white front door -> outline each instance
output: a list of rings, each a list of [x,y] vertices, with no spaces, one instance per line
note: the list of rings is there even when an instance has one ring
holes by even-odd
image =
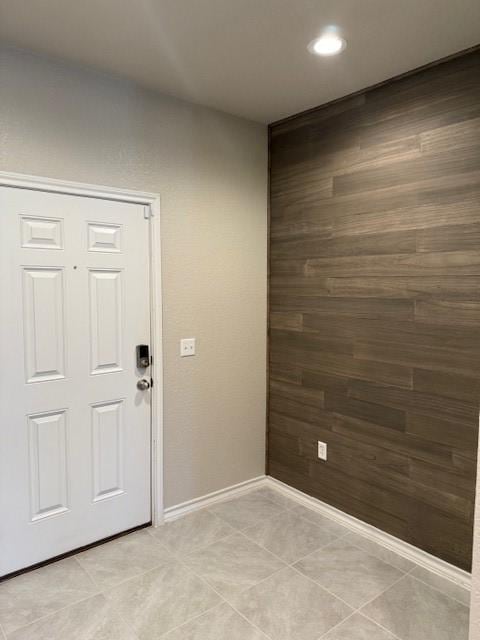
[[[136,345],[150,343],[149,270],[149,221],[145,219],[143,205],[94,198],[0,186],[0,576],[151,521],[150,454],[150,390],[137,390],[137,382],[143,378],[150,382],[150,369],[136,369]]]

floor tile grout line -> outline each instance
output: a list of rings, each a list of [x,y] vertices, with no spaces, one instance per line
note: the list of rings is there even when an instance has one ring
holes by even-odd
[[[137,579],[148,574],[153,571],[171,564],[180,564],[191,573],[205,582],[215,591],[208,581],[190,567],[186,561],[189,555],[198,552],[194,551],[184,556],[175,555],[173,552],[169,551],[173,556],[167,561],[138,574],[128,577],[113,585],[105,586],[100,586],[94,581],[94,586],[98,586],[99,590],[95,595],[99,592],[108,599],[108,593],[112,590],[132,580]],[[235,535],[241,535],[251,543],[256,544],[251,540],[240,530],[234,530],[219,541],[211,543],[202,549],[203,551],[211,546],[215,546],[218,542],[222,542]],[[282,562],[283,566],[275,571],[270,575],[287,567],[288,565],[285,561],[259,545],[258,546],[271,555]],[[270,577],[268,576],[260,581],[262,582]],[[242,593],[252,587],[247,587]],[[86,571],[92,581],[93,579]]]
[[[416,567],[414,567],[409,573],[410,577],[431,589],[437,592],[459,604],[469,609],[470,609],[469,605],[466,605],[462,602],[456,598],[452,596],[447,594],[440,589],[429,584],[425,581],[418,577],[412,573]],[[460,588],[464,588],[459,585],[456,585]],[[441,576],[439,576],[442,580]]]
[[[101,590],[100,593],[107,603],[107,604],[113,608],[115,613],[118,617],[121,622],[131,631],[136,640],[138,640],[138,635],[127,620],[126,620],[118,609],[112,603],[105,592],[105,591]],[[96,585],[98,585],[97,581],[93,577],[90,573],[89,570],[82,566],[79,560],[74,556],[77,560],[78,564],[79,564],[94,583]]]
[[[257,542],[252,540],[241,530],[240,531],[243,535],[266,551],[270,553],[283,562],[287,562],[288,566],[289,566],[295,569],[294,564],[303,560],[307,558],[320,550],[325,548],[352,534],[355,534],[362,538],[362,539],[369,540],[367,537],[345,526],[338,523],[334,520],[322,514],[318,514],[333,523],[343,527],[348,530],[339,536],[334,540],[319,547],[315,550],[290,563],[286,561],[262,545]],[[374,541],[369,541],[373,543],[371,544],[376,544],[383,549],[393,554],[393,555],[397,555],[402,558],[414,565],[407,570],[402,569],[379,557],[367,551],[354,542],[349,540],[348,543],[372,557],[380,561],[401,572],[403,574],[394,583],[381,592],[371,600],[361,606],[365,606],[378,597],[399,581],[404,577],[411,574],[417,568],[421,566],[414,562],[405,558],[399,554],[385,547]],[[413,574],[412,577],[426,586],[433,589],[438,592],[463,606],[468,606],[453,597],[448,595],[439,589],[433,587],[427,583],[420,579]],[[298,506],[303,506],[308,509],[314,513],[318,513],[308,507],[299,502],[295,506],[290,508],[285,511],[286,512],[295,510]],[[316,523],[309,519],[299,515],[299,518],[305,520],[321,529],[322,527]],[[332,593],[332,592],[328,592],[332,595],[338,598],[339,597]],[[295,502],[297,501],[293,498],[288,498]],[[320,586],[324,587],[318,583],[314,582]],[[278,492],[282,495],[284,493]],[[461,585],[457,585],[461,588]],[[346,605],[346,602],[342,600]],[[300,572],[301,575],[305,575],[303,574]],[[442,578],[441,576],[438,577]]]
[[[239,532],[248,540],[276,558],[281,561],[288,566],[290,566],[297,562],[304,557],[307,557],[316,551],[327,546],[335,541],[329,542],[324,544],[320,547],[297,560],[295,560],[291,563],[288,561],[282,558],[264,546],[260,543],[251,539],[246,535],[245,530]]]
[[[194,574],[193,570],[183,561],[190,555],[198,552],[199,551],[205,551],[206,549],[235,535],[242,534],[242,532],[238,530],[233,530],[231,533],[219,540],[211,543],[201,548],[184,555],[178,555],[174,552],[167,549],[168,553],[172,556],[167,560],[157,565],[150,567],[146,570],[123,579],[115,584],[106,586],[99,585],[95,580],[94,585],[99,588],[99,592],[108,597],[108,592],[132,580],[137,579],[154,571],[170,564],[179,563],[186,568],[187,568]],[[94,580],[89,574],[90,580]],[[83,569],[87,572],[82,565],[80,565]]]
[[[318,640],[322,640],[324,638],[335,628],[339,626],[355,614],[359,614],[389,633],[396,640],[402,640],[391,631],[390,630],[371,618],[362,611],[362,609],[382,595],[409,574],[404,574],[388,587],[384,590],[356,609],[350,605],[337,595],[307,576],[305,576],[323,588],[329,593],[341,601],[352,609],[352,612],[344,619],[334,627],[321,636]]]
[[[339,522],[339,521],[316,510],[314,506],[309,506],[295,496],[290,496],[290,494],[285,493],[280,489],[274,489],[270,487],[271,489],[276,491],[285,497],[287,497],[294,502],[296,502],[296,506],[289,509],[294,510],[300,506],[309,511],[322,517],[331,522],[347,529],[347,533],[339,537],[343,537],[350,534],[354,534],[386,550],[393,554],[398,556],[408,562],[412,563],[414,566],[407,571],[398,568],[393,565],[390,565],[397,569],[404,572],[407,575],[417,567],[423,566],[409,559],[379,542],[373,540],[365,534],[344,523]],[[463,588],[460,584],[446,578],[439,576],[445,580]],[[364,551],[366,551],[352,542],[350,543]],[[425,570],[435,574],[435,572],[425,568]],[[384,560],[374,556],[386,563],[392,564]],[[304,515],[303,518],[309,520]],[[309,521],[313,523],[313,518]]]
[[[359,607],[358,607],[357,611],[359,611],[371,603],[378,598],[383,595],[389,590],[401,581],[406,578],[408,574],[403,573],[400,577],[397,578],[397,579],[384,589],[383,589],[377,594]]]
[[[242,531],[235,529],[233,531],[224,537],[217,541],[210,543],[204,547],[200,549],[195,550],[188,553],[183,556],[177,556],[179,557],[186,558],[190,556],[191,555],[204,551],[212,546],[225,541],[234,536],[239,534],[243,535]]]
[[[320,636],[316,640],[321,640],[325,638],[329,634],[342,625],[357,613],[358,612],[354,610],[346,617],[340,621]]]
[[[358,611],[341,598],[330,591],[326,588],[307,576],[304,575],[293,566],[288,564],[283,560],[260,545],[256,545],[258,546],[272,555],[277,559],[284,563],[284,566],[278,569],[255,584],[240,591],[237,595],[241,595],[252,589],[256,588],[263,583],[282,571],[289,568],[295,571],[300,576],[307,579],[311,583],[327,592],[331,596],[340,601],[349,608],[351,611],[347,617]],[[212,586],[208,580],[197,574],[192,569],[191,571],[201,579],[228,603],[232,608],[249,622],[252,624],[250,620],[243,615],[236,607],[225,598]],[[241,532],[248,541],[253,542]],[[259,630],[266,635],[265,632],[260,629]],[[342,621],[346,619],[345,617]]]
[[[393,632],[389,630],[365,614],[362,609],[382,595],[391,588],[406,577],[409,574],[404,574],[387,587],[358,608],[353,607],[341,597],[331,591],[323,585],[317,582],[312,578],[303,574],[294,567],[290,567],[295,570],[298,574],[306,578],[324,590],[347,606],[352,609],[351,614],[344,619],[343,621],[355,613],[359,613],[369,620],[390,633],[396,640],[403,640],[397,637]]]
[[[219,514],[214,511],[215,507],[221,504],[225,504],[242,498],[255,493],[262,490],[262,487],[254,487],[243,494],[239,496],[228,499],[222,501],[212,505],[208,505],[197,510],[198,511],[205,510],[207,511],[231,527],[236,532],[242,533],[244,535],[246,530],[252,526],[255,526],[255,524],[244,527],[240,527],[232,524]],[[283,514],[291,512],[301,506],[307,509],[313,513],[317,513],[316,512],[295,499],[289,496],[285,496],[281,491],[268,487],[269,490],[280,495],[293,503],[293,506],[287,506],[281,505],[277,502],[268,498],[263,498],[278,507],[280,509],[279,513],[272,516],[269,516],[269,520],[279,516]],[[339,539],[353,532],[343,525],[340,524],[336,521],[326,516],[323,516],[327,521],[339,526],[346,528],[346,532],[335,538],[335,540]],[[321,525],[303,516],[299,515],[299,519],[300,518],[321,529]],[[190,552],[186,555],[205,549],[209,546],[215,543],[211,543],[203,547],[199,548]],[[181,515],[172,522],[174,522],[180,519],[189,515],[193,515],[194,512]],[[232,533],[222,538],[222,541],[234,533]],[[270,553],[272,553],[267,548],[261,547]],[[167,521],[166,525],[170,524]],[[283,563],[286,561],[282,559]],[[296,562],[301,559],[300,557]],[[248,536],[246,536],[249,540]]]
[[[261,629],[256,625],[252,622],[241,612],[218,591],[211,584],[207,579],[198,574],[191,568],[187,564],[186,569],[188,570],[194,575],[198,578],[220,597],[222,601],[228,605],[239,615],[244,619],[253,627],[263,634],[269,640],[274,640]],[[257,583],[239,592],[237,595],[244,593],[250,589],[257,586],[269,578],[276,573],[284,569],[286,567],[282,567]],[[213,607],[209,609],[210,611]]]
[[[180,562],[180,559],[176,557],[172,557],[171,559],[162,564],[152,567],[147,570],[133,576],[128,577],[113,585],[102,587],[100,592],[108,598],[108,593],[113,590],[125,584],[130,581],[140,578],[152,572],[165,567],[169,565],[174,564]]]
[[[145,572],[127,579],[117,584],[102,591],[102,595],[111,603],[111,601],[108,596],[108,592],[130,581],[144,576],[158,569],[166,566],[175,564],[179,565],[191,575],[201,579],[201,577],[194,573],[193,570],[184,563],[181,558],[176,557],[163,565],[152,568]],[[161,638],[165,635],[204,614],[221,604],[217,602],[203,611],[199,614],[195,614],[192,618],[189,618],[175,627],[167,631],[159,637]],[[206,583],[208,587],[218,595],[220,595],[207,583]],[[117,608],[114,606],[115,609],[119,614],[122,620],[124,620],[123,616],[119,613]],[[134,635],[138,638],[138,634],[134,631]],[[130,629],[130,624],[126,623]],[[201,580],[205,583],[207,581]]]
[[[231,603],[226,600],[223,596],[214,589],[213,589],[219,596],[223,598],[224,602],[226,602],[232,609],[234,611],[239,615],[251,626],[262,634],[269,640],[273,640],[270,635],[269,635],[254,623],[250,620],[240,611]]]
[[[367,606],[383,595],[403,580],[406,579],[410,572],[403,575],[397,580],[391,584],[391,585],[362,605],[357,611],[359,613],[372,622],[376,624],[383,629],[387,631],[397,640],[403,640],[386,627],[372,618],[362,610]],[[410,571],[414,570],[412,568]]]
[[[259,585],[271,577],[284,569],[289,568],[282,560],[283,566],[275,570],[270,574],[254,584],[245,588],[240,590],[236,595],[240,595],[253,588]],[[204,577],[188,565],[184,563],[185,568],[186,568],[194,575],[199,578],[215,591],[219,595],[231,606],[233,606],[227,599],[226,597],[220,594],[207,578]]]
[[[290,498],[297,503],[295,507],[291,508],[295,511],[299,506],[315,515],[319,516],[329,522],[337,526],[342,527],[346,529],[348,533],[358,533],[358,535],[363,535],[356,531],[347,524],[336,519],[326,515],[318,510],[316,510],[314,506],[308,506],[304,503],[296,498]],[[311,522],[315,521],[313,517],[310,519],[305,516],[302,516]]]
[[[279,495],[291,502],[294,506],[286,506],[267,497],[262,498],[277,507],[281,511],[273,516],[269,516],[269,518],[275,517],[279,515],[295,509],[302,504],[289,496],[285,496],[281,491],[268,487],[268,489],[274,493]],[[242,496],[234,497],[221,503],[210,505],[204,508],[210,509],[216,516],[223,519],[223,517],[215,512],[215,508],[221,504],[225,504],[229,502],[233,502],[248,495],[246,493]],[[253,495],[257,492],[261,491],[266,488],[258,487],[250,490],[249,495]]]
[[[242,536],[252,544],[254,544],[267,553],[271,555],[276,559],[283,563],[284,567],[282,567],[283,569],[291,565],[285,560],[262,545],[250,539],[244,532],[240,532]]]
[[[231,527],[233,531],[220,539],[191,551],[183,556],[175,556],[178,558],[183,557],[187,557],[191,554],[204,550],[216,543],[226,539],[236,533],[240,533],[250,541],[259,546],[267,552],[273,555],[284,563],[288,565],[292,564],[280,557],[250,538],[245,531],[255,525],[255,524],[244,527],[233,525],[218,514],[213,511],[216,505],[211,505],[203,508],[218,518],[224,523]],[[284,507],[268,498],[264,498],[282,510],[278,513],[268,518],[268,520],[272,519],[293,511],[303,505],[292,498],[288,497],[287,499],[294,503],[294,506]],[[319,549],[340,539],[352,532],[345,527],[346,531],[339,536],[335,536],[334,540],[318,547],[317,549],[295,560],[297,562]],[[241,498],[261,490],[261,488],[253,488],[241,496],[224,501],[217,504],[224,504]],[[315,522],[299,515],[298,517],[321,530],[323,530],[322,526]],[[283,497],[283,493],[275,489],[269,489]],[[326,517],[324,518],[332,523],[337,524],[334,520]],[[187,516],[192,514],[185,514],[174,521],[176,521]],[[325,532],[331,533],[326,527]],[[173,552],[167,549],[171,554]],[[170,523],[164,523],[167,525]]]
[[[401,572],[407,574],[418,566],[413,562],[414,566],[407,570],[402,569],[379,557],[367,551],[353,541],[348,540],[347,542],[356,548],[379,561],[384,563]],[[326,543],[326,544],[294,561],[294,563],[298,562],[307,558],[318,550],[334,544],[340,540],[347,538],[350,535],[355,532],[344,527],[347,531],[336,537],[333,541]],[[305,518],[305,517],[299,516],[306,520],[312,524],[317,524],[312,521]],[[356,534],[365,539],[368,540],[365,536],[361,536],[361,534]],[[399,555],[392,551],[391,552],[392,554]],[[321,528],[320,524],[315,526]],[[374,542],[373,542],[373,544],[379,544]],[[326,529],[327,533],[328,529]]]
[[[54,611],[48,613],[37,618],[26,624],[16,628],[12,631],[7,634],[7,632],[4,632],[7,639],[12,634],[20,630],[26,629],[26,628],[35,624],[51,617],[76,605],[84,602],[97,596],[103,596],[102,592],[95,592],[85,597],[68,604]]]
[[[237,531],[241,532],[251,527],[252,526],[256,526],[256,523],[247,525],[242,527],[235,525],[228,521],[220,515],[213,512],[216,516],[233,528]],[[269,517],[265,519],[268,520],[274,517],[276,517],[282,514],[287,513],[288,510],[281,509],[278,513],[273,516],[269,516]],[[278,506],[280,505],[276,505],[274,506]]]
[[[419,565],[411,561],[407,561],[415,565],[407,570],[401,569],[384,559],[364,549],[359,545],[354,542],[349,540],[348,543],[380,561],[385,563],[403,573],[408,574]],[[393,555],[398,555],[401,559],[407,560],[395,552],[390,550],[383,546],[377,545],[382,549],[389,551]],[[356,534],[366,540],[370,540],[364,536],[361,536],[361,534]],[[379,544],[375,542],[369,541],[373,544]],[[352,531],[345,535],[351,535]]]
[[[197,578],[203,583],[218,596],[220,597],[221,601],[209,607],[204,611],[200,614],[186,620],[179,626],[183,626],[183,625],[191,622],[202,615],[214,609],[224,603],[230,604],[208,581],[198,574],[190,567],[179,558],[178,563],[190,574]],[[169,633],[174,630],[172,629],[166,633]]]
[[[385,562],[402,574],[398,579],[358,608],[353,607],[347,602],[324,586],[308,576],[304,575],[293,565],[300,560],[298,560],[293,563],[289,564],[284,560],[261,545],[256,542],[253,542],[243,531],[239,531],[244,537],[275,557],[282,562],[286,564],[286,566],[276,571],[258,583],[241,591],[240,593],[244,593],[250,589],[254,588],[274,575],[288,567],[294,570],[299,575],[304,577],[317,586],[323,589],[333,597],[339,600],[351,610],[351,613],[342,622],[355,613],[359,613],[369,620],[390,633],[396,640],[402,640],[390,631],[361,612],[361,609],[369,604],[382,595],[401,580],[407,576],[415,569],[417,565],[415,565],[406,572],[399,569]],[[310,554],[308,554],[303,558],[307,558],[318,550],[318,549]],[[360,550],[378,560],[380,560],[361,549]],[[342,538],[349,534],[342,534],[337,540]],[[323,546],[324,548],[336,541],[334,541]]]
[[[88,570],[89,569],[86,569],[78,558],[76,554],[73,558],[84,572],[85,572],[96,588],[97,587],[99,590],[101,594],[102,592],[102,587],[93,577]]]
[[[251,542],[262,548],[264,550],[283,562],[289,566],[291,566],[307,557],[344,537],[345,533],[335,538],[332,541],[322,544],[318,547],[304,556],[302,556],[295,560],[290,562],[279,556],[258,542],[249,537],[246,533],[246,529],[239,532],[243,535]],[[305,519],[300,517],[303,520],[314,526],[320,530],[324,531],[320,526]]]
[[[340,601],[345,605],[351,610],[352,610],[348,617],[358,610],[353,608],[353,607],[340,597],[332,592],[327,588],[317,582],[308,576],[303,574],[291,564],[287,564],[284,560],[261,545],[257,543],[253,543],[260,547],[260,548],[273,556],[284,564],[284,566],[278,569],[255,584],[240,591],[238,595],[245,593],[251,589],[255,588],[262,583],[266,581],[276,574],[289,568],[295,571],[296,573],[322,589],[328,593],[333,597]],[[250,542],[252,542],[243,532],[239,532]],[[211,586],[208,580],[204,579],[205,583],[206,581],[209,586]],[[231,606],[237,611],[233,605]],[[404,578],[403,574],[401,577]]]
[[[289,563],[289,566],[292,566],[308,558],[312,555],[316,553],[321,550],[323,550],[327,547],[331,545],[346,537],[349,534],[341,534],[341,535],[337,537],[333,540],[322,545],[316,549],[299,558],[295,560],[291,563]]]
[[[146,570],[135,574],[121,580],[120,581],[110,585],[101,585],[88,571],[84,566],[79,563],[81,567],[87,574],[94,583],[95,586],[98,587],[100,593],[105,594],[109,591],[129,581],[140,577],[150,572],[165,566],[174,562],[178,560],[178,558],[172,554],[172,557],[165,561],[150,567]]]
[[[169,634],[191,623],[200,618],[204,615],[216,609],[226,603],[223,599],[222,601],[218,602],[205,610],[184,621],[180,624],[176,626],[161,634],[158,638],[165,638]]]
[[[160,545],[166,552],[171,553],[171,552],[162,541],[158,539],[154,532],[158,529],[162,528],[160,527],[155,527],[152,525],[148,526],[141,530],[144,531]]]
[[[84,553],[88,553],[89,550],[75,554],[72,558],[76,560],[81,569],[85,572],[96,587],[98,587],[101,593],[105,594],[105,592],[116,587],[117,586],[134,578],[137,578],[149,572],[164,566],[176,559],[176,557],[159,539],[154,541],[168,554],[174,557],[149,567],[146,571],[142,571],[120,581],[112,585],[104,586],[95,578],[87,567],[81,562],[81,555]],[[111,543],[117,544],[132,534],[127,534],[121,538],[108,542],[93,548],[98,549],[105,547]],[[149,531],[150,527],[140,530],[147,532],[149,536],[155,539]],[[134,531],[133,535],[140,532]]]
[[[60,608],[34,619],[28,623],[15,629],[7,635],[7,632],[0,623],[0,630],[4,633],[5,639],[13,632],[27,627],[53,615],[70,607],[85,601],[98,595],[102,595],[101,589],[88,573],[77,560],[76,556],[72,556],[71,558],[87,576],[96,590],[91,593],[87,596],[79,598]],[[62,559],[53,563],[54,564],[62,563]],[[43,567],[38,568],[33,571],[40,571]],[[16,578],[11,579],[15,580]]]
[[[127,629],[129,629],[136,640],[139,640],[139,635],[128,620],[126,620],[122,612],[109,600],[105,594],[102,594],[109,606],[111,606],[114,612],[118,617],[121,622],[125,625]]]
[[[240,611],[233,605],[231,603],[227,603],[232,609],[234,611],[240,616],[251,626],[262,634],[268,640],[273,640],[270,635],[269,635],[254,623],[250,620]]]
[[[164,543],[159,543],[163,545],[167,552],[178,558],[188,556],[188,555],[202,551],[209,547],[211,545],[222,541],[234,534],[240,532],[224,521],[222,519],[221,524],[227,524],[233,530],[220,537],[216,540],[201,545],[192,549],[187,552],[183,553],[178,552],[168,548]],[[156,537],[154,533],[150,533],[151,537]]]
[[[222,602],[216,604],[202,612],[184,621],[179,625],[169,630],[164,634],[161,637],[182,626],[187,624],[223,603],[227,603],[230,607],[250,624],[268,638],[265,633],[254,625],[213,587],[208,580],[204,578],[193,570],[185,561],[190,553],[195,553],[201,549],[195,550],[184,556],[180,556],[171,551],[163,545],[167,552],[171,553],[172,557],[167,561],[138,574],[129,577],[113,585],[104,587],[98,584],[86,569],[79,563],[93,582],[100,589],[99,593],[105,597],[107,601],[110,601],[108,594],[111,590],[132,580],[137,579],[157,569],[170,564],[179,564],[189,573],[199,579],[205,584],[217,595],[221,598]],[[233,530],[220,539],[209,544],[202,548],[203,550],[229,538],[239,534],[254,544],[242,531],[230,525]],[[136,637],[137,635],[115,607],[115,610],[123,622],[130,628]],[[275,573],[289,566],[282,560],[283,566],[274,572]],[[248,587],[240,592],[242,593],[252,587]],[[269,574],[264,580],[268,579],[273,574]]]
[[[290,568],[298,574],[307,580],[325,591],[331,596],[340,601],[350,609],[352,613],[356,611],[355,607],[353,607],[341,597],[332,592],[332,591],[309,576],[302,573],[292,565]]]
[[[402,639],[402,638],[394,633],[386,627],[363,612],[359,611],[355,612],[358,613],[364,617],[366,619],[375,624],[380,628],[390,634],[394,640],[405,640],[405,638]]]

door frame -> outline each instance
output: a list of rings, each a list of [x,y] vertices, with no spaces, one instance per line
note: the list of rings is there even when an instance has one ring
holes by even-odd
[[[143,205],[144,209],[144,218],[149,219],[149,251],[150,315],[151,341],[153,358],[151,376],[154,381],[151,390],[151,516],[153,527],[163,524],[164,514],[163,447],[163,341],[162,320],[163,310],[161,261],[160,204],[160,194],[140,191],[49,178],[18,173],[0,171],[0,186],[10,187],[30,190],[66,194]]]

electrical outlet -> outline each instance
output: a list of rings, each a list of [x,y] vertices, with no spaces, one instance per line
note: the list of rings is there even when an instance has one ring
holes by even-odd
[[[318,440],[318,458],[325,461],[327,460],[327,443],[322,442]]]
[[[194,356],[195,354],[195,338],[190,338],[186,339],[181,339],[180,344],[180,353],[181,357]]]

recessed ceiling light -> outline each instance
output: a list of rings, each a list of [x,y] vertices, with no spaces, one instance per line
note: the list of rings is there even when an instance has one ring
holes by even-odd
[[[317,55],[328,56],[336,55],[345,49],[346,45],[346,41],[341,37],[338,34],[330,32],[331,33],[326,33],[311,42],[308,47],[309,51]]]

